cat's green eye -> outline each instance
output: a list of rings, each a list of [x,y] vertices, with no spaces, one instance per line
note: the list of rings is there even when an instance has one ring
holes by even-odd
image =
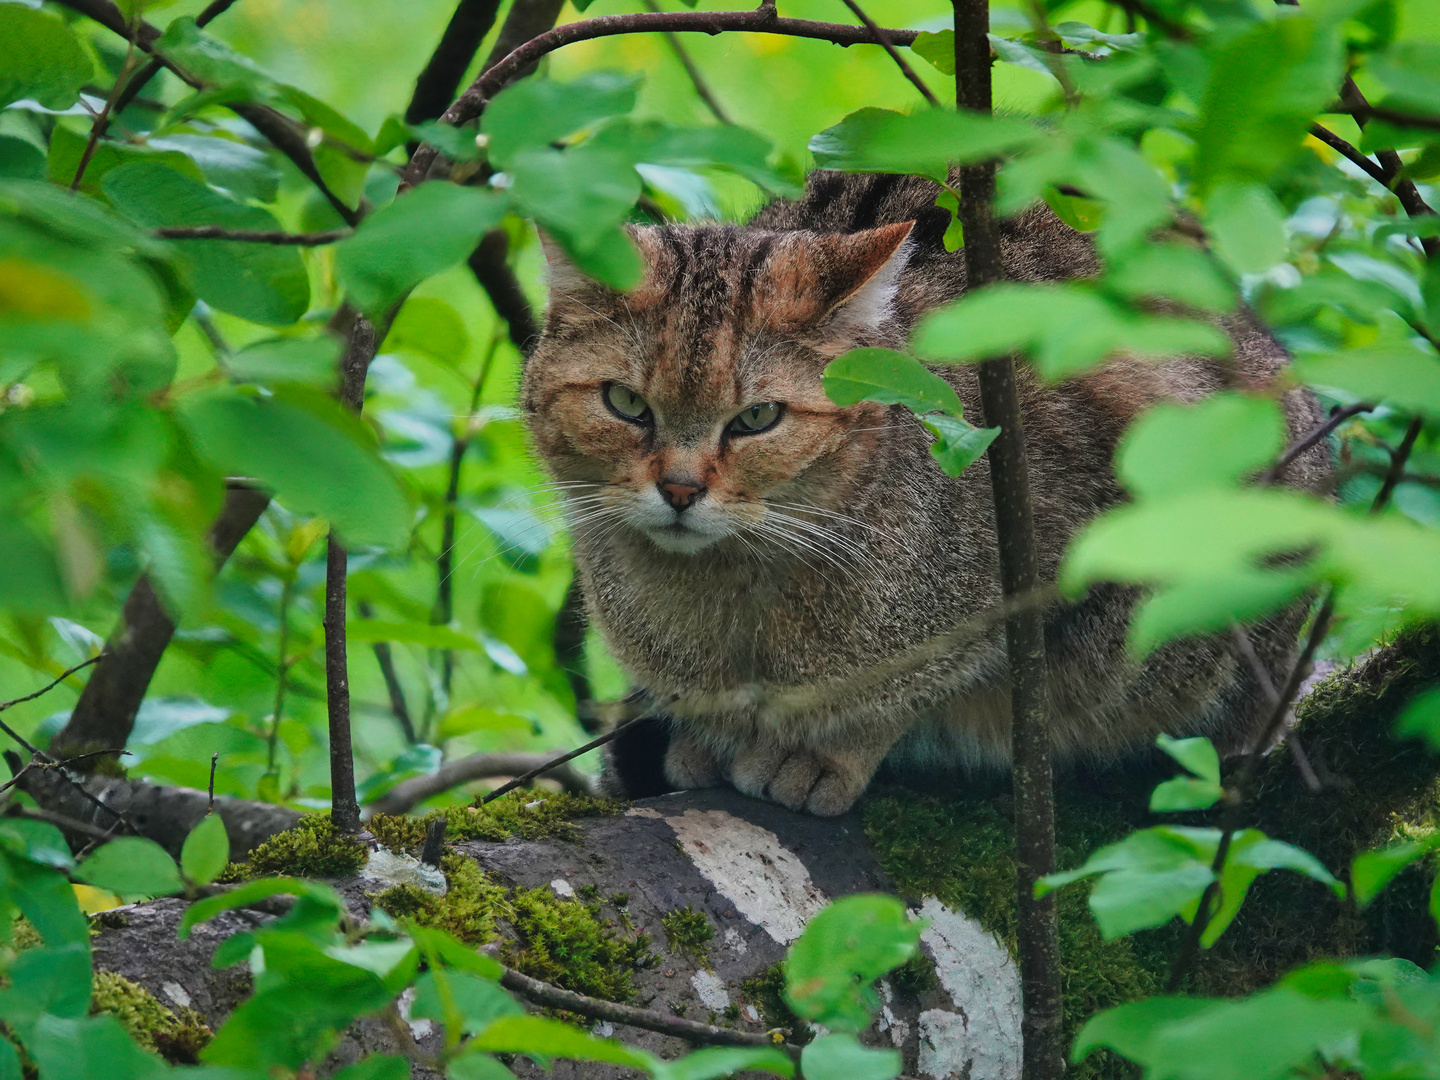
[[[617,383],[608,383],[602,389],[602,397],[609,409],[620,418],[632,423],[644,424],[651,420],[651,410],[645,400],[626,387]]]
[[[732,419],[728,430],[733,434],[755,434],[768,430],[777,424],[783,412],[783,404],[776,402],[765,402],[750,406]]]

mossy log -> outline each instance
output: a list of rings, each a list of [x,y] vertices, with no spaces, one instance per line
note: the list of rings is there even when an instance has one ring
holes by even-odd
[[[810,1034],[783,1006],[778,962],[810,916],[830,899],[866,889],[895,892],[928,920],[923,959],[885,980],[883,1013],[863,1039],[902,1050],[906,1074],[941,1079],[1016,1080],[1019,1064],[1019,989],[1012,953],[1015,927],[1008,793],[1000,785],[937,793],[881,788],[855,813],[835,821],[799,816],[726,790],[684,793],[623,805],[571,796],[512,795],[485,809],[453,808],[446,813],[451,841],[442,860],[447,896],[353,872],[371,855],[361,845],[291,832],[256,852],[249,872],[326,867],[358,916],[374,905],[447,928],[531,976],[585,994],[755,1033],[781,1028],[796,1042]],[[1272,755],[1261,772],[1257,824],[1275,836],[1309,848],[1339,874],[1356,851],[1433,825],[1440,760],[1388,736],[1395,715],[1414,692],[1440,676],[1440,647],[1428,631],[1398,639],[1364,664],[1324,681],[1299,708],[1304,745],[1327,785],[1316,793],[1304,785],[1288,755]],[[1192,988],[1203,993],[1242,994],[1313,956],[1392,952],[1429,964],[1436,945],[1423,894],[1429,869],[1418,869],[1385,904],[1358,915],[1317,884],[1279,872],[1262,879],[1235,925],[1200,964]],[[208,963],[219,939],[263,916],[228,914],[181,943],[174,939],[182,903],[162,900],[109,916],[95,943],[97,966],[134,980],[167,1005],[189,1007],[215,1028],[247,991],[243,969],[214,973]],[[1177,925],[1105,943],[1087,911],[1083,889],[1069,889],[1060,900],[1070,1025],[1099,1008],[1158,992],[1181,935]],[[1155,820],[1144,811],[1148,790],[1170,768],[1070,774],[1060,783],[1061,861],[1073,866],[1094,848]],[[394,1032],[378,1021],[357,1025],[332,1060],[337,1065],[374,1050],[397,1051]],[[417,853],[426,829],[420,820],[380,817],[370,827],[391,848]],[[686,1045],[666,1035],[581,1020],[602,1034],[615,1034],[670,1058]],[[607,1067],[555,1064],[560,1078],[620,1075]],[[1118,1062],[1092,1057],[1075,1075],[1122,1076]],[[422,1021],[412,1027],[423,1048],[437,1049],[439,1036]],[[518,1075],[540,1076],[532,1065],[515,1062]]]

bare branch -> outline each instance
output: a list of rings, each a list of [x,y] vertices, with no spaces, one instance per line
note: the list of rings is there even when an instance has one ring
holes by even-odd
[[[1279,459],[1258,478],[1259,484],[1273,484],[1279,482],[1290,465],[1304,453],[1322,441],[1354,416],[1373,410],[1374,406],[1368,403],[1357,403],[1334,411],[1329,418],[1286,449]]]
[[[32,693],[0,704],[0,713],[15,706],[41,697],[77,672],[98,662],[103,657],[97,654],[68,669],[42,688]],[[32,753],[39,753],[35,748],[0,722],[0,727],[26,749]]]
[[[590,795],[595,794],[595,785],[591,777],[566,764],[554,765],[550,755],[533,753],[478,753],[447,763],[433,773],[403,781],[368,807],[370,812],[394,815],[407,813],[417,805],[446,791],[473,781],[502,777],[514,777],[521,774],[556,781],[567,791]]]
[[[85,173],[103,135],[108,129],[110,117],[135,62],[135,42],[133,29],[127,28],[127,46],[122,67],[117,75],[100,113],[96,115],[69,188],[73,192],[79,189]]]
[[[407,123],[414,124],[438,118],[456,95],[461,80],[485,37],[493,27],[501,0],[460,0],[457,5],[434,51],[417,79],[415,89],[404,115]]]
[[[672,1015],[589,997],[537,980],[507,967],[499,982],[507,989],[543,1006],[564,1010],[593,1019],[635,1027],[684,1040],[696,1045],[706,1045],[775,1048],[798,1058],[799,1049],[779,1041],[769,1033],[745,1032],[696,1022]]]
[[[187,227],[170,227],[155,229],[152,234],[160,239],[181,240],[204,240],[208,239],[274,245],[307,246],[321,246],[342,240],[353,234],[351,229],[342,229],[323,232],[294,234],[283,231],[258,231],[230,230],[218,225]]]
[[[1378,164],[1351,144],[1317,123],[1311,125],[1310,132],[1313,136],[1339,153],[1365,172],[1373,179],[1388,189],[1393,178]]]
[[[137,72],[121,94],[113,111],[114,114],[122,113],[138,96],[164,65],[157,59],[152,59]],[[196,26],[202,28],[233,6],[236,0],[213,0],[195,18]],[[158,107],[163,110],[164,105]]]

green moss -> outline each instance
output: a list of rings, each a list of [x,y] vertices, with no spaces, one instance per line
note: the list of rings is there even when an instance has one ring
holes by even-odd
[[[691,956],[698,963],[708,968],[708,943],[715,937],[715,929],[704,914],[687,905],[661,915],[661,921],[670,949]]]
[[[556,793],[532,790],[512,792],[481,807],[478,799],[470,805],[452,806],[418,818],[376,814],[369,823],[370,830],[385,846],[395,851],[412,850],[422,845],[430,822],[442,816],[447,820],[446,838],[450,841],[479,840],[498,841],[514,837],[529,840],[556,838],[571,840],[578,838],[577,819],[612,815],[622,811],[626,804],[615,800],[570,793]]]
[[[790,1009],[784,998],[785,979],[783,962],[776,962],[756,975],[741,981],[740,990],[744,1003],[755,1006],[768,1030],[782,1030],[786,1041],[796,1045],[803,1045],[813,1037],[808,1025]]]
[[[275,835],[253,850],[245,863],[229,865],[219,880],[228,882],[270,875],[289,875],[307,877],[342,877],[356,874],[366,861],[367,853],[365,846],[355,838],[336,831],[327,813],[306,815],[292,828]]]
[[[889,976],[890,982],[897,988],[905,992],[915,995],[937,988],[939,984],[935,963],[925,952],[917,950],[915,954]]]
[[[624,1001],[633,994],[632,975],[637,969],[652,966],[658,959],[650,950],[651,940],[647,934],[623,935],[599,915],[599,908],[574,900],[562,900],[544,888],[516,889],[511,899],[511,923],[521,941],[504,949],[504,962],[529,975],[583,994],[614,1001]]]
[[[143,1048],[157,1051],[173,1063],[197,1064],[199,1051],[211,1040],[212,1033],[197,1013],[185,1009],[180,1017],[137,983],[111,972],[100,970],[93,974],[91,1013],[112,1015]]]
[[[445,875],[448,887],[446,895],[439,896],[412,885],[399,885],[370,896],[372,903],[396,918],[411,918],[422,925],[445,930],[464,942],[480,944],[493,940],[496,935],[495,919],[510,915],[505,889],[489,880],[475,861],[456,852],[446,852],[441,859],[441,868]]]

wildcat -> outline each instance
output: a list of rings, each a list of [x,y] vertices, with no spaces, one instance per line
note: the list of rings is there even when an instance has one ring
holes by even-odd
[[[630,232],[647,266],[641,286],[624,296],[587,280],[549,244],[550,296],[545,331],[524,372],[523,400],[535,446],[569,506],[577,570],[590,616],[624,669],[652,700],[689,702],[669,723],[663,774],[672,788],[731,784],[747,794],[824,816],[847,811],[880,765],[931,772],[1006,763],[1009,750],[1008,685],[1002,626],[994,622],[952,647],[926,652],[926,644],[994,608],[1000,599],[990,480],[985,457],[952,480],[928,456],[929,434],[903,407],[866,403],[839,408],[823,392],[820,373],[829,360],[859,345],[902,348],[919,316],[965,291],[964,253],[944,251],[948,212],[934,206],[938,185],[916,177],[813,173],[801,200],[767,206],[745,226],[636,226]],[[1228,634],[1171,644],[1138,664],[1123,647],[1135,590],[1102,585],[1075,602],[1046,607],[1051,729],[1058,757],[1105,760],[1152,742],[1157,732],[1206,734],[1233,748],[1243,740],[1264,697]],[[1243,312],[1225,320],[1235,348],[1230,362],[1181,357],[1159,364],[1122,359],[1055,387],[1019,374],[1042,576],[1052,582],[1067,543],[1089,519],[1125,498],[1111,465],[1117,441],[1132,419],[1159,400],[1196,401],[1223,387],[1262,388],[1287,361],[1283,349]],[[1026,282],[1096,275],[1099,269],[1090,241],[1040,206],[1001,224],[1007,275]],[[1250,630],[1256,652],[1273,674],[1287,669],[1304,612],[1299,604]],[[1317,401],[1297,390],[1283,397],[1292,440],[1321,421]],[[1328,451],[1317,447],[1292,465],[1286,481],[1317,489],[1326,482]],[[977,424],[981,416],[974,368],[939,367]]]

